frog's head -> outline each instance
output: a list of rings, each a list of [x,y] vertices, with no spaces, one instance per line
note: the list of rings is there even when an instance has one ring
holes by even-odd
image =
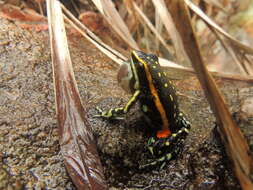
[[[129,93],[133,93],[135,90],[139,89],[139,85],[138,70],[142,67],[143,67],[142,63],[138,61],[138,56],[144,57],[145,53],[138,51],[133,51],[131,55],[130,61],[122,63],[118,72],[118,74],[117,76],[118,82],[123,89]],[[144,54],[143,55],[143,56],[140,55]]]
[[[155,63],[156,62],[158,62],[158,57],[156,55],[152,54],[148,54],[141,51],[136,51],[136,50],[132,52],[131,57],[131,58],[136,65],[136,66],[141,67],[143,67],[143,64],[151,65]]]
[[[150,54],[145,53],[141,51],[134,50],[133,52],[132,50],[130,62],[124,62],[120,67],[117,78],[120,85],[124,90],[130,93],[132,93],[140,88],[140,84],[139,77],[143,75],[139,74],[144,72],[143,66],[144,68],[144,64],[148,65],[153,64],[153,63],[158,61],[158,59],[156,55]]]

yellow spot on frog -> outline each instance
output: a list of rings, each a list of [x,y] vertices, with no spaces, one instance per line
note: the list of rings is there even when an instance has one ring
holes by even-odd
[[[148,110],[148,109],[147,105],[143,105],[142,108],[143,112],[147,112]]]
[[[167,82],[166,84],[165,82],[164,87],[167,88],[168,86]]]
[[[158,76],[161,77],[161,73],[159,71]]]
[[[173,98],[171,94],[169,95],[172,102],[173,102]]]
[[[152,95],[154,98],[154,102],[160,114],[162,121],[163,125],[162,127],[162,131],[166,131],[166,137],[168,137],[169,136],[171,132],[169,128],[170,123],[169,122],[168,118],[167,118],[165,110],[162,104],[158,95],[157,89],[155,87],[153,83],[153,80],[148,67],[147,63],[139,57],[135,51],[133,51],[133,53],[136,58],[139,62],[143,64],[146,75],[148,82],[149,87]]]

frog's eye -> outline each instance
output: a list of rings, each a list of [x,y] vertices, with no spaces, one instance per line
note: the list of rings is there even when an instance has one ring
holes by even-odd
[[[129,93],[132,93],[134,89],[134,79],[131,67],[129,63],[123,63],[120,67],[120,68],[117,75],[118,82],[123,89]]]

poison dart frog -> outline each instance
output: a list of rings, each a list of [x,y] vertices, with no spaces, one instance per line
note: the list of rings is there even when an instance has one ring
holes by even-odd
[[[118,72],[118,81],[123,89],[132,94],[132,96],[124,107],[117,108],[106,111],[102,111],[101,109],[97,108],[100,112],[99,117],[108,118],[119,118],[123,114],[127,113],[133,104],[138,101],[140,102],[140,108],[151,125],[154,130],[154,135],[150,137],[147,143],[147,147],[149,151],[154,158],[149,161],[149,163],[140,166],[140,168],[144,168],[148,166],[156,165],[160,163],[161,168],[165,165],[166,161],[169,161],[179,153],[181,145],[189,132],[190,124],[186,119],[183,113],[179,111],[179,107],[175,88],[171,82],[166,76],[166,74],[161,67],[158,61],[158,56],[151,54],[147,54],[140,51],[133,51],[131,55],[130,61],[122,64]]]

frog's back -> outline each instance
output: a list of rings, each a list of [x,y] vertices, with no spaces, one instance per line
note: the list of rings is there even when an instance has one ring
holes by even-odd
[[[154,85],[156,90],[157,90],[158,96],[164,109],[166,113],[166,115],[170,123],[174,125],[175,122],[179,113],[178,102],[175,88],[171,81],[167,78],[166,74],[161,67],[160,64],[158,64],[154,66],[154,64],[150,64],[149,67],[152,74],[153,82]]]
[[[140,82],[140,89],[142,92],[140,99],[141,109],[155,125],[162,125],[161,111],[164,111],[170,125],[172,131],[176,130],[175,123],[179,113],[176,92],[174,87],[170,80],[167,78],[166,74],[161,67],[156,56],[151,54],[143,54],[143,56],[139,55],[139,56],[142,61],[144,65],[144,69],[138,73]]]

